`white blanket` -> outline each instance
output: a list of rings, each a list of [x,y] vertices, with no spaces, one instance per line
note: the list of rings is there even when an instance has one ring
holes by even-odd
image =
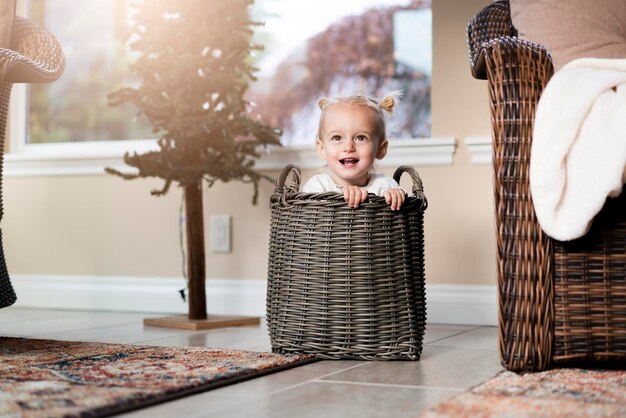
[[[563,241],[579,238],[587,232],[595,215],[601,210],[608,196],[613,197],[619,195],[626,180],[626,59],[602,59],[584,58],[572,61],[554,74],[542,94],[537,107],[531,152],[530,171],[530,186],[537,218],[543,230],[551,237]]]

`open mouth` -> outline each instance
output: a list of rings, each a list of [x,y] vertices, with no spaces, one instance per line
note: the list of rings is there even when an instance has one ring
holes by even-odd
[[[338,160],[340,163],[345,166],[351,166],[356,165],[359,161],[359,159],[353,158],[346,158]]]

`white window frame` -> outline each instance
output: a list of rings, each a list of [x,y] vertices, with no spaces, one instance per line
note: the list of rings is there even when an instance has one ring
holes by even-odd
[[[5,175],[10,176],[57,175],[90,174],[105,174],[104,167],[110,166],[119,169],[124,172],[132,172],[132,168],[124,164],[122,158],[126,151],[132,151],[143,152],[158,149],[156,140],[96,141],[34,144],[28,143],[28,86],[24,84],[14,84],[12,91],[9,112],[9,127],[8,131],[9,145],[8,149],[9,153],[5,155]]]

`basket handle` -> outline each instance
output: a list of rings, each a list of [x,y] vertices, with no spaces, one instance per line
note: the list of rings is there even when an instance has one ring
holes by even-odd
[[[275,192],[280,193],[284,193],[286,187],[287,190],[292,192],[297,193],[299,190],[301,179],[301,171],[298,165],[294,164],[288,164],[282,171],[280,175],[277,180]],[[289,175],[289,174],[293,174],[293,179],[285,185],[285,183]]]
[[[417,172],[413,167],[407,165],[403,165],[398,167],[395,172],[393,176],[394,180],[399,184],[401,175],[405,172],[409,174],[413,181],[412,192],[416,197],[418,193],[422,194],[424,193],[422,181]]]

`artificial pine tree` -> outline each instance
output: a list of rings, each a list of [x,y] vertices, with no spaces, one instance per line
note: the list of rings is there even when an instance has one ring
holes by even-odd
[[[206,319],[204,228],[203,224],[202,187],[203,179],[210,187],[218,180],[225,182],[237,180],[253,184],[253,204],[257,199],[259,182],[264,176],[253,170],[259,144],[279,144],[279,131],[262,124],[249,116],[250,104],[244,98],[249,83],[255,80],[251,57],[253,51],[262,48],[251,43],[252,29],[256,24],[249,19],[248,8],[255,0],[139,0],[134,3],[136,10],[130,38],[130,48],[139,55],[131,70],[141,81],[139,87],[124,87],[110,94],[109,101],[112,106],[131,101],[154,127],[153,133],[159,134],[158,144],[161,150],[139,154],[125,154],[124,161],[139,171],[135,174],[125,174],[107,167],[106,172],[128,179],[143,177],[158,177],[164,180],[163,189],[151,191],[154,196],[165,195],[174,181],[184,188],[188,261],[189,319]]]

